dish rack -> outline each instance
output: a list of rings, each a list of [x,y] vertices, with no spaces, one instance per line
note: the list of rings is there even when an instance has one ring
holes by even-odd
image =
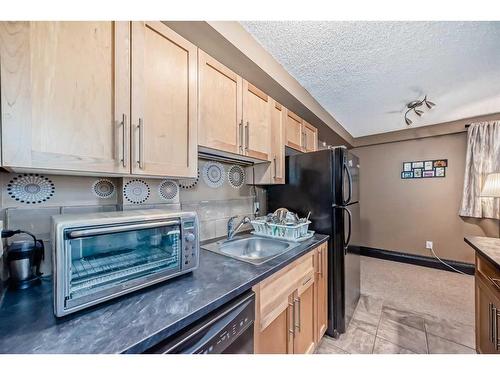
[[[254,229],[254,234],[269,237],[273,237],[279,239],[283,239],[291,241],[297,241],[304,237],[310,236],[310,232],[308,230],[309,225],[311,221],[306,221],[306,222],[293,225],[278,224],[266,222],[265,218],[257,218],[250,221]]]

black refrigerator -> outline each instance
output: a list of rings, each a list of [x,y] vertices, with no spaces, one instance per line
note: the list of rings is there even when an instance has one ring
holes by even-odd
[[[290,156],[286,156],[286,183],[282,185],[269,186],[267,190],[268,212],[284,207],[304,217],[310,212],[311,229],[330,236],[328,252],[328,321],[327,334],[336,338],[346,330],[360,296],[360,261],[359,256],[360,220],[359,183],[359,159],[344,147],[330,149]]]

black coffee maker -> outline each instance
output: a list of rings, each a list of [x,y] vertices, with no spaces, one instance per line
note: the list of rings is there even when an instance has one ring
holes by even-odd
[[[29,235],[31,239],[24,239],[12,242],[7,248],[7,261],[10,275],[9,282],[9,287],[13,289],[25,289],[40,283],[40,277],[42,274],[40,271],[41,262],[44,257],[44,246],[43,241],[39,240],[32,234],[28,232],[20,230],[1,230],[1,238],[8,238],[21,233]]]

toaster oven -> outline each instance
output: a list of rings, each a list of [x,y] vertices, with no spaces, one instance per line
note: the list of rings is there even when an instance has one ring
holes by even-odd
[[[58,215],[52,217],[53,269],[54,314],[59,317],[136,290],[194,270],[199,264],[199,231],[196,213],[188,212],[173,213],[162,210],[133,210],[135,211],[73,215]]]

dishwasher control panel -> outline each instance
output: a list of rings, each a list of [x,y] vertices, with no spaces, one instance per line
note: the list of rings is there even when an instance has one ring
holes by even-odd
[[[246,330],[250,328],[253,329],[254,314],[247,311],[244,311],[239,314],[235,320],[228,324],[220,331],[218,335],[214,337],[204,345],[197,350],[194,354],[220,354]]]

